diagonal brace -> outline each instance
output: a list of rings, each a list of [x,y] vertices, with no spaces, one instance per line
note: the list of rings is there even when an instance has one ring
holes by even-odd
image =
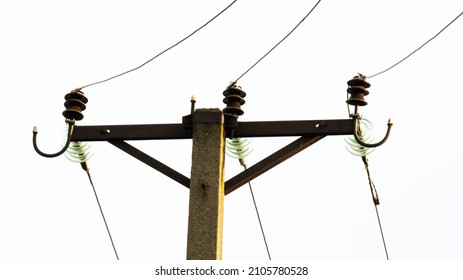
[[[166,165],[143,152],[124,141],[118,140],[112,140],[108,142],[120,149],[139,160],[155,169],[165,175],[184,186],[189,188],[190,184],[190,179]]]
[[[303,136],[284,147],[252,166],[248,168],[234,177],[225,182],[225,195],[229,194],[243,185],[259,176],[289,158],[305,149],[320,140],[326,136],[324,135],[319,135],[315,136]]]

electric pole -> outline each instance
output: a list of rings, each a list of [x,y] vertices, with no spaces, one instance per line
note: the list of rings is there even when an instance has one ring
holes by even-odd
[[[222,258],[222,240],[223,218],[224,190],[224,159],[225,143],[224,120],[222,111],[218,109],[200,109],[193,113],[192,160],[190,187],[189,216],[188,223],[187,260],[218,260]]]
[[[191,114],[182,117],[182,123],[173,124],[112,125],[76,126],[74,121],[83,119],[82,111],[86,108],[87,99],[80,90],[75,90],[65,95],[65,110],[63,114],[69,126],[67,143],[60,152],[52,154],[43,153],[38,149],[36,141],[37,127],[33,131],[33,145],[38,154],[47,157],[56,157],[65,152],[71,141],[106,141],[186,187],[190,189],[187,255],[187,260],[217,260],[222,258],[222,237],[224,197],[250,181],[327,136],[334,135],[353,135],[356,141],[363,147],[376,147],[384,143],[388,138],[392,123],[388,122],[388,129],[386,135],[380,142],[372,144],[363,142],[359,124],[361,117],[358,113],[358,106],[368,105],[364,98],[369,93],[366,89],[371,85],[362,78],[357,76],[348,81],[348,92],[350,96],[346,103],[356,107],[349,119],[242,122],[238,122],[238,116],[242,115],[241,105],[245,103],[244,98],[247,94],[233,83],[222,93],[225,97],[223,100],[227,107],[223,109],[202,109],[194,110],[194,99],[192,99]],[[294,136],[299,138],[228,180],[224,183],[224,162],[225,138],[252,137],[287,137]],[[131,140],[159,140],[163,139],[192,139],[192,159],[191,178],[187,177],[125,142]]]

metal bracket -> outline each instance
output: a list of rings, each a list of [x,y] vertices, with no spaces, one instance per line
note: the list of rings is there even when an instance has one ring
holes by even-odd
[[[251,167],[225,182],[225,194],[228,194],[282,162],[320,140],[324,137],[330,135],[354,135],[355,119],[319,120],[277,121],[251,122],[239,122],[235,116],[225,115],[219,110],[212,113],[198,109],[191,115],[184,116],[181,124],[154,124],[130,125],[76,126],[71,141],[107,141],[129,154],[183,185],[189,188],[190,179],[125,142],[129,140],[150,140],[173,139],[192,139],[192,128],[194,122],[224,122],[227,137],[275,137],[300,136],[300,138],[267,157]]]

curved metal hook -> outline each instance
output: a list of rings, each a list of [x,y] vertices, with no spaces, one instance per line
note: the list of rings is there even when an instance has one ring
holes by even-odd
[[[44,157],[53,158],[51,157],[56,157],[64,153],[68,148],[70,144],[71,140],[74,130],[74,121],[67,120],[65,121],[69,124],[67,138],[66,142],[64,146],[59,152],[51,154],[48,154],[41,151],[40,150],[37,145],[37,140],[36,140],[38,132],[38,128],[36,127],[33,128],[33,146],[36,152],[40,155]]]
[[[359,128],[360,117],[357,115],[353,115],[354,123],[354,137],[357,142],[361,145],[365,147],[372,148],[377,147],[383,144],[387,141],[388,138],[393,124],[391,121],[391,119],[388,120],[387,127],[388,125],[387,131],[385,136],[382,140],[377,143],[366,143],[361,140],[358,134]]]

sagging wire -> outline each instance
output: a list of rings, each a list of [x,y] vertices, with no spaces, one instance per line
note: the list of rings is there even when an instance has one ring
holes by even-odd
[[[436,34],[419,47],[406,56],[402,59],[393,65],[388,68],[377,73],[373,75],[368,76],[367,78],[372,78],[379,75],[384,73],[390,70],[398,65],[407,59],[422,48],[439,35],[454,22],[461,16],[463,15],[463,10],[460,14],[451,21],[443,28]]]
[[[111,244],[117,260],[119,260],[119,256],[117,252],[115,244],[113,239],[106,219],[94,184],[90,173],[90,169],[88,167],[87,161],[92,155],[92,154],[89,148],[89,144],[84,142],[79,142],[81,141],[76,142],[72,141],[65,154],[68,159],[75,162],[79,162],[82,168],[86,173],[93,190],[94,194],[98,207],[106,228]]]
[[[373,202],[375,206],[376,214],[381,235],[385,252],[386,258],[389,261],[389,257],[387,248],[384,234],[380,217],[378,209],[378,207],[380,203],[376,188],[371,178],[369,167],[368,160],[366,156],[362,156],[362,160],[364,163],[368,178],[371,193]]]
[[[297,24],[290,32],[286,35],[275,45],[266,53],[259,59],[250,67],[233,82],[232,82],[231,86],[235,85],[237,82],[259,63],[267,56],[277,47],[291,35],[302,23],[313,11],[318,5],[321,1],[322,0],[319,0],[311,9]]]
[[[102,80],[85,85],[79,88],[77,88],[77,90],[81,90],[81,89],[106,82],[124,75],[137,70],[149,63],[163,54],[177,46],[189,38],[202,29],[218,17],[227,10],[234,4],[238,1],[236,0],[232,2],[212,18],[188,35],[174,44],[159,53],[145,62],[140,65],[136,67],[121,73]]]
[[[227,154],[232,157],[238,158],[240,163],[246,171],[247,168],[245,158],[248,155],[252,152],[252,148],[250,148],[250,140],[242,138],[233,138],[232,140],[227,139]],[[250,182],[249,180],[248,184],[251,195],[255,209],[257,217],[260,227],[267,253],[269,260],[271,260],[271,256],[268,244],[260,216],[257,205],[254,193]]]

